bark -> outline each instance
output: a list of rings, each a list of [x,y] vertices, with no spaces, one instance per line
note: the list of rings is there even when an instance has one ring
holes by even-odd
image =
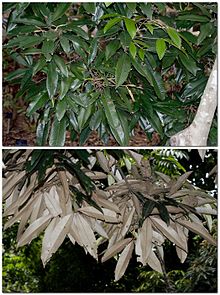
[[[207,141],[212,122],[216,108],[217,104],[217,59],[216,59],[205,89],[200,102],[197,112],[193,121],[190,126],[174,135],[170,139],[170,146],[207,146]]]

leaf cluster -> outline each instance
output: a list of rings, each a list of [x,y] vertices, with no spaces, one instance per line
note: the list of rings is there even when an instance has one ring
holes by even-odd
[[[156,132],[163,143],[171,136],[181,130],[188,124],[189,106],[198,104],[207,80],[207,72],[211,67],[216,54],[216,38],[217,32],[216,9],[214,4],[136,3],[84,3],[80,4],[60,3],[5,3],[2,10],[9,15],[6,26],[7,38],[3,48],[21,66],[4,78],[7,82],[21,85],[15,98],[24,97],[28,105],[27,116],[39,115],[36,129],[37,145],[64,146],[68,130],[72,140],[78,139],[79,145],[85,144],[92,131],[96,131],[105,145],[111,136],[122,146],[128,145],[130,137],[134,134],[135,125],[139,124],[149,138]]]

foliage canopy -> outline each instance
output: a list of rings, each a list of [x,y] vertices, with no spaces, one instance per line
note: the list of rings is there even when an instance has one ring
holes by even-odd
[[[151,169],[152,165],[150,160],[153,153],[147,152],[145,156],[140,152],[129,150],[88,151],[84,150],[18,150],[6,150],[4,154],[5,171],[5,178],[3,183],[4,209],[4,215],[7,219],[5,229],[20,221],[17,236],[18,246],[26,245],[44,231],[41,257],[44,267],[58,249],[67,236],[73,244],[78,244],[97,261],[104,262],[116,256],[115,282],[119,280],[125,272],[134,251],[137,261],[144,265],[148,265],[154,270],[163,273],[164,250],[165,240],[169,241],[175,246],[177,254],[181,262],[185,262],[188,252],[188,239],[189,231],[196,233],[206,240],[212,245],[216,245],[216,241],[209,232],[204,225],[202,219],[206,219],[210,231],[212,227],[212,216],[217,214],[215,197],[197,188],[187,180],[192,171],[180,175],[183,166],[176,166],[176,176],[169,176],[161,172]],[[100,259],[98,249],[101,245],[105,247],[104,254]],[[181,151],[176,151],[176,155],[185,156]],[[170,152],[175,159],[175,150]],[[172,160],[169,165],[173,165]],[[161,165],[161,169],[165,168]]]
[[[70,132],[71,140],[78,139],[79,145],[84,145],[92,131],[96,130],[104,144],[108,144],[109,137],[113,136],[119,145],[127,146],[137,124],[143,129],[149,139],[154,131],[159,135],[162,143],[166,143],[168,138],[186,127],[194,117],[193,111],[198,104],[205,87],[216,53],[217,22],[216,18],[217,4],[210,3],[111,3],[4,3],[4,13],[9,15],[7,22],[7,39],[4,46],[12,58],[19,64],[19,68],[5,77],[6,81],[21,85],[16,97],[23,97],[28,104],[27,117],[37,116],[38,120],[36,131],[38,145],[61,146],[65,144],[66,131]],[[214,121],[209,140],[209,145],[215,144],[216,120]]]

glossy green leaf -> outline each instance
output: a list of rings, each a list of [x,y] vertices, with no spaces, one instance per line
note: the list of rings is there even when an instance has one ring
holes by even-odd
[[[207,24],[202,24],[200,27],[200,33],[197,40],[197,44],[200,45],[203,41],[203,39],[204,41],[206,37],[207,38],[210,34],[212,32],[213,26],[211,23],[205,23]]]
[[[186,69],[195,76],[196,76],[196,74],[199,69],[197,66],[195,61],[189,56],[187,56],[182,53],[180,53],[179,56],[181,62]]]
[[[16,79],[21,78],[26,73],[26,69],[18,69],[10,73],[6,76],[4,80],[7,81],[12,81]]]
[[[180,36],[176,30],[177,29],[171,28],[173,27],[169,27],[166,29],[169,36],[175,45],[179,48],[181,47],[181,43],[182,43]]]
[[[46,103],[48,99],[48,95],[44,93],[40,93],[34,98],[32,98],[32,102],[29,105],[27,109],[27,115],[30,116],[39,109],[45,106]]]
[[[190,21],[197,22],[209,22],[210,20],[207,16],[195,15],[196,14],[186,13],[188,14],[180,15],[178,16],[177,19],[178,20]]]
[[[107,88],[104,90],[104,94],[101,96],[101,100],[104,108],[106,118],[109,125],[111,131],[116,140],[120,145],[125,146],[128,144],[128,143],[125,138],[124,131],[122,127],[113,101],[111,97],[109,88]]]
[[[65,97],[67,93],[70,89],[72,83],[74,79],[73,77],[63,77],[63,79],[61,81],[60,88],[60,92],[59,99],[61,100]]]
[[[148,217],[149,217],[153,210],[156,205],[156,202],[152,200],[148,199],[147,198],[144,202],[142,210],[142,218],[145,219]]]
[[[48,54],[53,54],[55,48],[55,44],[54,41],[50,40],[47,40],[47,39],[43,41],[43,44],[42,49],[41,49],[43,54],[47,57]]]
[[[67,102],[64,97],[63,99],[58,101],[56,107],[56,116],[59,122],[60,121],[63,119],[63,118],[67,109],[68,105],[67,106]]]
[[[149,32],[153,35],[154,29],[154,27],[150,24],[146,23],[145,25]]]
[[[68,54],[70,51],[70,43],[68,39],[64,36],[61,36],[60,38],[60,42],[61,46],[66,54]]]
[[[98,42],[96,38],[94,38],[91,43],[89,56],[88,57],[88,65],[92,63],[94,60],[97,54],[98,46]]]
[[[68,69],[66,64],[65,63],[64,59],[57,55],[54,55],[53,58],[57,66],[62,74],[66,77],[68,77]]]
[[[46,26],[46,24],[36,19],[32,18],[19,18],[21,19],[17,19],[13,22],[18,23],[20,23],[26,25],[33,25],[39,27]]]
[[[151,21],[152,18],[153,10],[152,3],[148,3],[140,2],[139,4],[142,11]]]
[[[136,60],[132,60],[132,64],[139,74],[140,74],[146,78],[151,85],[153,85],[152,78],[152,76],[147,69],[146,66],[144,66],[139,62]]]
[[[130,36],[127,31],[122,31],[124,32],[121,32],[120,36],[119,36],[121,44],[124,50],[126,50],[132,40]]]
[[[135,58],[137,53],[137,49],[134,43],[135,42],[131,42],[129,48],[130,53],[133,58]]]
[[[50,135],[49,144],[51,146],[64,146],[65,142],[66,131],[67,125],[67,121],[65,117],[60,121],[55,117],[53,122]]]
[[[127,54],[123,53],[118,60],[116,67],[115,76],[116,83],[116,87],[118,87],[123,84],[126,80],[128,76],[130,69],[131,69],[131,65],[129,56]]]
[[[143,109],[143,116],[149,121],[151,125],[154,129],[157,132],[161,135],[163,135],[163,130],[161,122],[159,117],[156,112],[155,112],[153,108],[152,103],[146,96],[142,95],[141,98]]]
[[[41,123],[40,121],[39,123],[36,130],[36,145],[38,146],[42,146],[46,145],[49,133],[49,129],[50,125],[49,122],[45,122],[44,119]]]
[[[108,21],[108,22],[105,26],[103,30],[104,32],[104,34],[109,30],[116,24],[120,22],[122,19],[121,17],[117,17],[115,18],[114,18]]]
[[[58,79],[58,74],[57,72],[55,63],[53,61],[49,63],[48,68],[46,83],[46,86],[48,94],[50,99],[54,97],[55,94],[57,89]]]
[[[169,213],[164,203],[160,202],[158,202],[157,201],[156,206],[159,212],[161,218],[169,227],[170,223],[170,218]]]
[[[53,22],[62,17],[68,9],[70,7],[71,3],[63,3],[61,2],[57,4],[57,7],[55,11],[52,16],[52,22]]]
[[[112,40],[114,41],[110,41],[107,45],[105,51],[105,55],[107,61],[110,57],[111,57],[116,53],[120,46],[120,41],[118,40]]]
[[[145,52],[141,47],[138,51],[138,54],[141,60],[143,61],[144,60]]]
[[[44,56],[41,56],[40,58],[36,63],[33,68],[33,76],[41,70],[43,69],[46,64],[46,61]]]
[[[91,130],[96,130],[98,128],[102,121],[102,112],[101,110],[97,110],[92,116],[90,120],[89,125]]]
[[[166,48],[166,44],[164,40],[165,39],[157,39],[156,44],[156,49],[158,56],[160,60],[164,57],[166,50],[167,46]]]
[[[137,29],[135,23],[135,21],[131,19],[127,18],[124,19],[124,20],[126,28],[132,39],[135,37]]]
[[[81,132],[88,120],[91,115],[92,109],[92,105],[90,105],[86,108],[81,107],[83,108],[81,108],[77,118],[78,120],[79,131]]]

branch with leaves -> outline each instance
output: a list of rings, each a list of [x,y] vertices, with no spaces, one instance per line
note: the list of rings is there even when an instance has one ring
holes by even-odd
[[[119,280],[125,272],[134,251],[138,261],[145,265],[149,265],[152,269],[164,273],[163,259],[165,254],[163,248],[166,240],[171,241],[176,249],[177,254],[181,262],[185,262],[188,252],[188,236],[190,231],[201,236],[211,244],[216,246],[216,242],[204,225],[204,217],[208,216],[207,220],[209,229],[211,229],[212,221],[211,216],[217,216],[216,199],[209,194],[193,186],[187,179],[192,172],[187,172],[177,177],[172,177],[152,169],[149,159],[137,152],[130,150],[109,152],[105,151],[67,150],[50,150],[46,152],[39,150],[8,150],[4,152],[4,163],[5,163],[3,184],[4,212],[4,230],[18,222],[17,242],[20,247],[29,243],[43,232],[41,259],[45,266],[67,237],[74,244],[78,244],[98,262],[100,258],[98,247],[102,244],[107,248],[101,258],[101,263],[115,256],[117,262],[115,273],[115,281]]]

